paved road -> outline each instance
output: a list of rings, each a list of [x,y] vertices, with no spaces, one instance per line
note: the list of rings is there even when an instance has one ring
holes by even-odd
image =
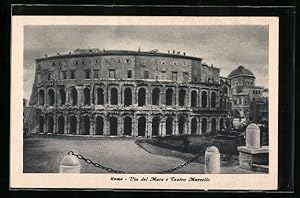
[[[70,150],[83,155],[90,159],[103,165],[111,168],[125,171],[127,173],[156,173],[176,166],[185,162],[184,160],[174,157],[169,157],[151,154],[135,144],[135,139],[131,138],[99,138],[73,137],[41,137],[37,138],[29,138],[24,140],[24,172],[32,172],[55,173],[58,171],[59,164],[63,158]],[[196,163],[193,163],[173,173],[203,173],[204,167],[202,164]],[[96,168],[81,161],[82,163],[82,173],[107,173],[106,171],[98,168]],[[232,172],[232,170],[227,168],[224,172]]]

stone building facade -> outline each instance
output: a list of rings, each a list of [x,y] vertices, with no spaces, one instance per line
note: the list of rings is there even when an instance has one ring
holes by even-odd
[[[146,137],[188,134],[198,135],[211,132],[215,132],[226,127],[230,110],[230,100],[229,96],[230,88],[222,86],[220,82],[219,68],[202,64],[202,59],[174,52],[162,53],[155,51],[148,52],[136,51],[119,51],[92,49],[79,49],[67,53],[36,59],[36,66],[35,77],[29,104],[31,118],[27,119],[36,129],[31,132],[70,135],[138,136]]]

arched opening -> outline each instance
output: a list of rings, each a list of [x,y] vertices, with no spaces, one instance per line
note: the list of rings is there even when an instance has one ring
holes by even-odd
[[[117,88],[111,88],[110,101],[112,106],[113,105],[117,105],[118,103],[118,92]]]
[[[184,106],[185,104],[185,99],[186,91],[182,89],[179,91],[179,106]]]
[[[152,92],[152,105],[159,105],[160,93],[160,89],[158,88],[154,88]]]
[[[169,88],[168,88],[166,92],[166,105],[169,106],[174,105],[172,104],[173,102],[172,103],[173,97],[173,89]]]
[[[115,136],[117,135],[118,129],[118,125],[117,118],[113,117],[110,117],[109,121],[110,125],[110,135]]]
[[[97,94],[97,105],[104,105],[104,92],[102,88],[97,88],[97,92],[96,90]]]
[[[193,134],[193,135],[197,134],[197,118],[193,118],[191,121],[191,134]]]
[[[144,106],[145,104],[145,100],[146,102],[145,98],[146,100],[146,92],[144,88],[140,88],[138,92],[138,106]]]
[[[201,122],[201,130],[202,134],[206,133],[207,131],[207,119],[205,118],[203,118]]]
[[[181,135],[185,133],[185,123],[186,121],[184,116],[180,116],[179,118],[178,125],[179,134]]]
[[[214,108],[216,107],[216,94],[217,93],[213,92],[211,94],[211,107]]]
[[[98,135],[103,135],[104,122],[103,117],[99,116],[97,116],[96,119],[96,127],[95,134]]]
[[[146,126],[146,118],[142,116],[142,118],[141,116],[138,120],[138,136],[145,136]]]
[[[64,134],[64,128],[65,120],[63,116],[59,116],[58,119],[58,129],[57,133],[60,134]]]
[[[45,93],[44,95],[44,90],[40,90],[39,92],[39,96],[38,94],[39,98],[38,96],[39,106],[43,106],[44,104],[44,99]]]
[[[53,106],[54,104],[54,91],[51,89],[48,90],[48,95],[47,100],[48,98],[48,104],[49,106]]]
[[[90,89],[89,88],[85,88],[83,89],[84,95],[84,105],[85,105],[89,106],[90,104]]]
[[[203,108],[207,107],[207,92],[203,91],[201,95],[201,105]]]
[[[40,133],[44,133],[44,117],[43,116],[39,116],[39,131]]]
[[[60,103],[61,107],[63,105],[65,105],[66,101],[66,94],[64,90],[62,89],[59,90],[60,99]]]
[[[128,135],[128,136],[132,135],[132,118],[130,117],[125,117],[124,120],[124,135]]]
[[[90,133],[90,120],[88,116],[84,116],[82,120],[83,121],[82,125],[83,123],[82,130],[82,135],[89,135]]]
[[[173,133],[173,118],[169,117],[166,119],[166,135],[172,135]]]
[[[160,121],[159,117],[154,117],[152,120],[152,136],[159,136],[160,122]]]
[[[222,118],[220,118],[219,125],[220,130],[223,130],[224,128],[224,119]]]
[[[71,97],[71,102],[72,106],[73,106],[77,105],[77,101],[78,95],[77,91],[75,87],[72,87],[71,90],[71,95],[70,93]]]
[[[191,93],[191,107],[197,107],[197,93],[194,89]]]
[[[75,135],[77,131],[77,120],[75,116],[71,116],[69,119],[69,134],[71,134]]]
[[[212,118],[211,123],[211,133],[214,134],[216,133],[216,118]]]
[[[130,88],[126,88],[124,91],[124,104],[125,106],[129,106],[132,105],[132,92]]]
[[[50,133],[53,133],[54,131],[54,120],[53,116],[48,116],[48,131],[46,132]]]

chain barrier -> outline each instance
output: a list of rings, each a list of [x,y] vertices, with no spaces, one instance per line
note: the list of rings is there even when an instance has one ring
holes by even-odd
[[[88,164],[90,164],[97,168],[98,168],[108,171],[106,172],[119,173],[125,173],[124,171],[116,170],[109,167],[106,167],[98,163],[96,163],[89,159],[84,157],[83,155],[77,154],[72,151],[70,151],[69,150],[68,155],[71,155],[76,156],[79,160],[83,160],[84,161]],[[193,162],[201,156],[201,154],[198,154],[198,155],[194,157],[190,160],[186,161],[186,162],[173,168],[171,168],[167,170],[159,172],[161,174],[171,173],[177,170],[189,165],[189,164]]]

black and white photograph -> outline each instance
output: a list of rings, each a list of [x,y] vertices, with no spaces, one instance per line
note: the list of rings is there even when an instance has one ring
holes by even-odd
[[[183,19],[180,24],[176,18],[163,25],[164,20],[149,17],[150,24],[126,22],[121,23],[119,18],[110,24],[101,22],[101,16],[98,23],[93,20],[88,23],[61,23],[54,20],[50,23],[40,24],[23,23],[21,34],[22,48],[17,49],[23,64],[17,66],[22,72],[17,80],[21,82],[21,95],[23,102],[23,118],[22,131],[14,131],[20,142],[18,149],[22,157],[19,164],[20,175],[24,174],[53,175],[57,177],[77,176],[84,175],[103,176],[114,185],[138,182],[155,182],[156,188],[172,182],[185,187],[184,182],[193,182],[188,188],[201,187],[205,182],[219,183],[212,177],[227,176],[234,180],[235,175],[248,177],[250,183],[262,177],[274,176],[276,168],[276,132],[269,130],[272,122],[270,112],[277,110],[270,107],[269,90],[276,89],[277,76],[269,72],[278,69],[270,61],[270,42],[270,20],[254,20],[258,23],[202,23],[195,20]],[[265,183],[257,188],[268,186],[265,178]]]

